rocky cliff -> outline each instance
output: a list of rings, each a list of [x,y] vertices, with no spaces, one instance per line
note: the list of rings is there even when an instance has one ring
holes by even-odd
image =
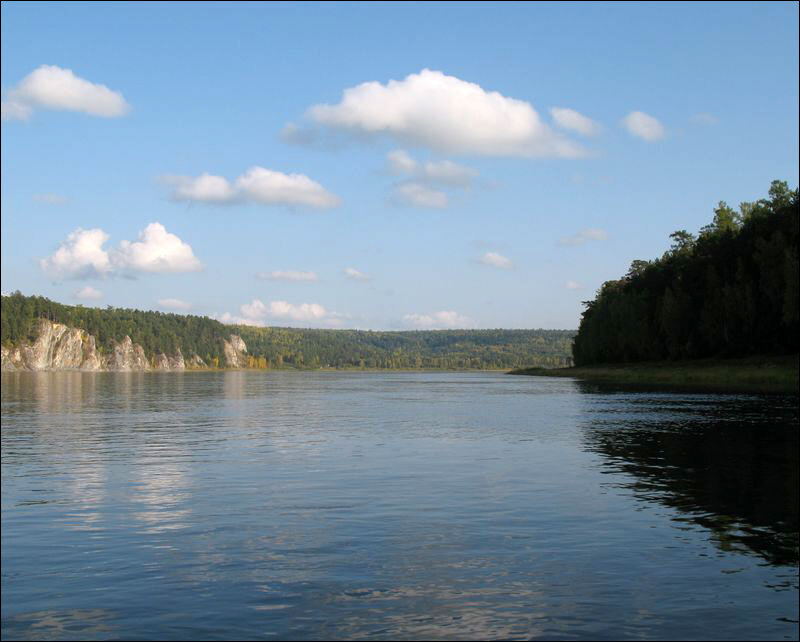
[[[227,367],[238,368],[246,367],[247,363],[246,353],[247,347],[244,341],[237,335],[230,334],[230,341],[223,341],[223,345],[225,358],[225,364]]]
[[[207,364],[197,355],[192,355],[187,364],[180,350],[171,356],[161,353],[148,358],[142,346],[133,342],[129,336],[116,344],[110,353],[104,354],[97,350],[95,337],[80,329],[42,319],[37,326],[37,337],[33,343],[23,343],[10,347],[0,347],[1,367],[3,371],[81,370],[90,371],[182,371],[188,368],[205,368]],[[245,343],[238,335],[231,335],[229,341],[224,341],[225,364],[229,367],[243,367],[247,364]]]

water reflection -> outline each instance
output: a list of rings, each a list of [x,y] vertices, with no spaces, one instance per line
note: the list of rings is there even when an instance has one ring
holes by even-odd
[[[713,543],[721,550],[757,555],[773,565],[797,566],[800,561],[798,546],[798,504],[800,500],[798,473],[798,416],[797,397],[781,397],[626,394],[597,395],[596,387],[585,385],[584,390],[594,398],[590,421],[584,425],[584,439],[588,449],[604,456],[605,472],[627,474],[620,484],[644,502],[656,502],[679,510],[678,519],[710,529]]]

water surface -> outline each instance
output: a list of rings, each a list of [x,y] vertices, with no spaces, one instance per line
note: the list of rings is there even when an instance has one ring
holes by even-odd
[[[614,391],[570,380],[483,373],[235,372],[185,373],[11,373],[2,375],[2,635],[4,639],[365,639],[645,639],[798,639],[798,397]]]

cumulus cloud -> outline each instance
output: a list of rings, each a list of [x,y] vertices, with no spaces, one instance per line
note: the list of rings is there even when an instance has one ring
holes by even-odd
[[[169,309],[180,310],[184,311],[192,308],[192,304],[183,300],[175,298],[166,298],[164,299],[160,299],[158,302],[160,306]]]
[[[56,194],[48,193],[46,194],[37,194],[33,195],[33,200],[44,203],[52,205],[63,205],[67,203],[69,199],[67,197]]]
[[[583,244],[590,241],[602,241],[607,239],[608,235],[605,230],[598,228],[585,228],[577,233],[567,237],[560,239],[559,244],[567,246],[575,246]]]
[[[509,269],[513,267],[513,262],[507,257],[501,254],[494,252],[486,252],[479,257],[478,261],[483,264],[489,266],[504,269]]]
[[[101,277],[119,273],[142,272],[183,272],[201,269],[202,265],[194,255],[191,247],[175,235],[171,234],[159,223],[155,222],[148,225],[139,235],[139,242],[121,241],[117,249],[107,250],[103,247],[110,237],[103,229],[95,228],[87,230],[79,228],[71,232],[52,255],[39,261],[41,269],[55,280]]]
[[[233,181],[226,178],[205,173],[197,177],[183,176],[161,176],[161,181],[173,187],[169,198],[178,201],[213,203],[254,202],[269,205],[303,206],[322,209],[338,206],[341,202],[340,198],[305,175],[292,173],[288,174],[254,166]]]
[[[596,122],[576,111],[568,108],[563,108],[555,107],[550,109],[551,116],[558,127],[568,130],[575,131],[586,136],[592,136],[596,135],[602,131],[602,127]]]
[[[319,280],[318,276],[315,272],[311,271],[283,270],[276,270],[278,271],[266,272],[261,272],[257,273],[256,277],[263,280],[301,282],[314,282]]]
[[[369,276],[355,268],[351,267],[347,267],[343,271],[346,277],[352,280],[366,282],[370,280]]]
[[[90,286],[86,286],[78,290],[73,293],[73,297],[77,299],[86,300],[97,300],[103,298],[103,293],[100,291]]]
[[[571,280],[566,282],[565,287],[566,289],[573,290],[578,290],[583,289],[583,285],[575,281]]]
[[[130,107],[120,92],[112,90],[101,84],[96,84],[75,75],[72,70],[52,65],[42,65],[29,74],[15,87],[8,92],[6,99],[2,101],[2,120],[27,120],[36,108],[75,111],[102,117],[121,117],[130,111]]]
[[[690,122],[695,125],[715,125],[719,123],[719,121],[716,117],[709,113],[696,113],[690,118]]]
[[[263,324],[267,319],[278,320],[303,321],[324,321],[329,314],[325,307],[319,304],[313,303],[292,304],[285,301],[272,301],[267,304],[258,299],[253,299],[251,302],[240,306],[240,311],[242,318],[253,324]]]
[[[622,123],[629,133],[648,142],[654,142],[665,137],[665,129],[661,123],[654,117],[640,111],[633,111],[623,118]]]
[[[123,240],[113,258],[116,264],[121,268],[135,271],[154,272],[180,272],[195,271],[202,268],[200,261],[194,256],[191,246],[184,242],[177,236],[167,232],[162,224],[155,222],[148,225],[139,235],[139,241],[131,242]]]
[[[478,85],[437,71],[424,69],[399,81],[391,79],[386,85],[376,81],[364,83],[344,90],[341,101],[336,105],[322,104],[312,106],[305,115],[317,126],[361,137],[384,135],[408,144],[426,147],[439,152],[496,156],[549,157],[573,158],[586,155],[582,147],[551,129],[528,102],[504,96],[495,91],[488,91]],[[290,134],[297,135],[299,129],[293,124]]]
[[[402,321],[409,326],[421,329],[452,328],[460,328],[469,327],[471,323],[470,319],[451,310],[452,311],[441,311],[430,314],[405,314]]]
[[[427,208],[440,209],[445,208],[448,203],[448,197],[445,192],[431,188],[421,183],[413,181],[409,181],[393,186],[390,197],[390,200],[396,204]]]
[[[109,254],[103,247],[109,236],[102,229],[96,228],[86,230],[79,228],[69,234],[56,251],[49,257],[40,260],[40,268],[52,278],[59,279],[101,277],[107,275],[114,269]]]

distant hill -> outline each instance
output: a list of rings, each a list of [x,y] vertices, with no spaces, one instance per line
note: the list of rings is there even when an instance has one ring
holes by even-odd
[[[570,350],[574,331],[557,330],[445,330],[388,332],[378,331],[305,329],[275,327],[229,326],[207,317],[108,307],[104,309],[65,305],[39,296],[26,296],[16,292],[2,298],[2,345],[8,348],[35,341],[43,319],[83,330],[94,337],[100,354],[110,354],[128,335],[134,344],[141,345],[148,360],[155,361],[161,355],[174,355],[179,352],[188,360],[198,356],[207,365],[227,363],[224,343],[233,334],[240,336],[247,346],[247,366],[257,368],[376,368],[507,369],[527,366],[564,367],[571,364]]]

